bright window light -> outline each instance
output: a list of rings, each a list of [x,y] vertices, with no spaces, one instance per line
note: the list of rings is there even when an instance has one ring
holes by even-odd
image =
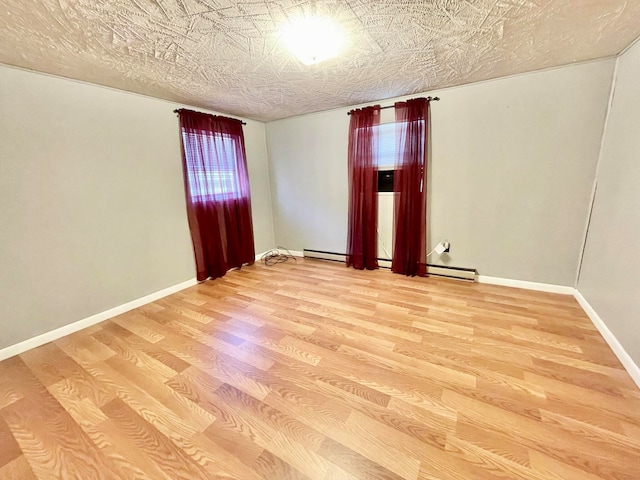
[[[344,43],[344,35],[340,28],[334,22],[327,18],[321,17],[302,17],[294,19],[283,27],[282,36],[286,46],[290,51],[306,65],[318,63],[337,56]]]

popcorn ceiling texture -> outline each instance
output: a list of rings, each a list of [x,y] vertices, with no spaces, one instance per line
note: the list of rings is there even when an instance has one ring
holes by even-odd
[[[331,1],[117,0],[0,0],[0,62],[260,120],[270,120],[493,78],[617,54],[640,34],[640,0],[480,0],[378,1],[359,0]],[[307,67],[291,56],[279,40],[279,27],[291,17],[316,13],[333,17],[348,34],[348,46],[340,57]]]

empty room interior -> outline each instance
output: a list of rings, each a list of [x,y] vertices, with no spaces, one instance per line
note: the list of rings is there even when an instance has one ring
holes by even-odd
[[[0,479],[169,479],[638,480],[640,476],[640,38],[640,0],[435,0],[431,1],[227,0],[0,0]]]

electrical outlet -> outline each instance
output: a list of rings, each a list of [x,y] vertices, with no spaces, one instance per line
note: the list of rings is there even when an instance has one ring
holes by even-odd
[[[430,255],[435,252],[437,255],[441,255],[446,252],[450,252],[450,242],[447,240],[443,240],[437,244],[429,255]]]

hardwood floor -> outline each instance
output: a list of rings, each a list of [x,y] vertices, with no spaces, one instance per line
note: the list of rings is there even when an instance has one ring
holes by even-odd
[[[355,271],[333,263],[301,259],[271,267],[258,264],[191,288],[0,363],[0,478],[5,479],[373,479],[471,480],[478,479],[640,479],[640,392],[573,297],[432,278],[407,278],[384,271]]]

